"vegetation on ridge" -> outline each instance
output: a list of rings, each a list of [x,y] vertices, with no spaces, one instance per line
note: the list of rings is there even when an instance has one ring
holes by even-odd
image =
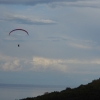
[[[22,99],[20,100],[100,100],[100,77],[98,80],[94,80],[90,83],[89,83],[86,85],[80,85],[79,87],[71,89],[70,87],[69,89],[69,87],[64,90],[60,92],[55,91],[50,93],[47,93],[43,95],[35,97],[33,97]]]

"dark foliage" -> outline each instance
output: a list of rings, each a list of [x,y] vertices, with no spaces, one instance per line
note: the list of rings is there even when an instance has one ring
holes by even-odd
[[[33,97],[22,99],[20,100],[100,100],[100,79],[96,80],[95,80],[90,83],[89,83],[86,85],[80,85],[79,87],[75,88],[72,89],[68,87],[69,88],[65,88],[67,89],[60,92],[55,92],[49,93],[45,95],[42,95],[37,97]]]

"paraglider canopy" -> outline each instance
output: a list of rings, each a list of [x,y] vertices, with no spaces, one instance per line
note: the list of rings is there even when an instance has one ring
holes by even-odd
[[[27,31],[23,29],[15,29],[11,31],[10,30],[9,35],[14,31],[19,31],[17,30],[23,31],[27,33],[29,35]]]

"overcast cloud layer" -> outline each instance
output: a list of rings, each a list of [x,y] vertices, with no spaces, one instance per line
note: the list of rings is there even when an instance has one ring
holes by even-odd
[[[17,4],[15,5],[19,4],[24,5],[28,5],[32,6],[38,4],[50,4],[51,7],[62,6],[70,6],[83,7],[95,7],[99,8],[100,6],[100,1],[98,0],[37,0],[39,1],[35,0],[13,0],[15,1],[11,0],[0,0],[0,4]]]
[[[0,0],[0,3],[3,4],[22,4],[31,5],[40,4],[47,3],[60,2],[70,2],[68,1],[72,2],[81,1],[79,0],[37,0],[39,1],[35,0],[13,0],[15,1],[9,0]],[[83,1],[84,1],[85,0],[83,0]]]

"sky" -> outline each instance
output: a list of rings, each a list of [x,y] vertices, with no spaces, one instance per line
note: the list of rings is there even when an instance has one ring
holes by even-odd
[[[54,85],[75,86],[82,84],[86,84],[90,82],[95,79],[98,79],[100,74],[100,17],[100,0],[0,0],[0,83],[11,84],[24,84],[47,85]],[[29,36],[23,31],[15,31],[9,36],[10,31],[17,28],[28,30]],[[20,43],[20,47],[16,46]]]

